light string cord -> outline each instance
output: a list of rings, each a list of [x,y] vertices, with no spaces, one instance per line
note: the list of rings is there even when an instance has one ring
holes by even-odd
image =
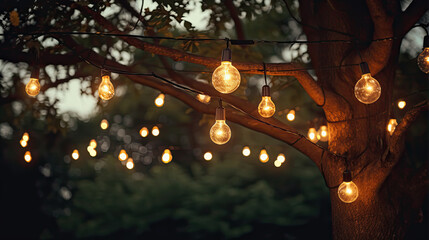
[[[265,62],[263,62],[263,66],[264,76],[265,85],[268,85],[267,81],[266,66]]]

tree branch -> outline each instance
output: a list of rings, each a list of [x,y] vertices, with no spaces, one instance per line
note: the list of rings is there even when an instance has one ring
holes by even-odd
[[[232,19],[234,21],[235,29],[237,35],[237,39],[241,40],[245,39],[245,36],[243,26],[241,21],[237,14],[239,14],[232,0],[224,0],[224,3],[229,12]]]
[[[396,20],[395,29],[395,34],[399,36],[402,36],[406,34],[413,26],[425,13],[428,9],[428,2],[425,0],[415,0],[411,2],[411,3],[407,8],[406,10],[402,12]]]
[[[42,66],[51,65],[73,65],[82,61],[74,54],[53,54],[46,52],[40,52],[40,56],[38,60],[38,64]],[[10,62],[17,63],[22,62],[33,63],[35,55],[27,52],[23,52],[13,49],[9,47],[0,47],[0,59],[6,60]]]

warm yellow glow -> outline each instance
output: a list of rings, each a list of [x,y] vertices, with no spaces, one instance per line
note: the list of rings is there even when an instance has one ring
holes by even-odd
[[[89,153],[91,157],[95,157],[97,155],[97,151],[95,149],[91,149],[93,150],[89,151]]]
[[[259,156],[259,160],[263,163],[265,163],[269,161],[269,157],[266,150],[264,149],[262,149]]]
[[[113,97],[115,92],[114,87],[110,80],[110,76],[109,75],[106,75],[102,76],[102,81],[99,86],[98,91],[99,97],[104,100],[109,100]]]
[[[213,142],[219,145],[225,144],[226,143],[230,140],[231,136],[231,131],[229,127],[226,123],[225,120],[216,120],[215,124],[211,127],[210,132],[210,137]]]
[[[30,78],[30,80],[26,85],[25,90],[28,95],[34,97],[38,95],[40,91],[40,84],[38,79],[36,78]]]
[[[274,115],[276,108],[275,110],[275,105],[272,101],[270,96],[263,96],[261,102],[260,102],[258,107],[258,111],[261,116],[265,118],[268,118]]]
[[[373,103],[378,100],[381,94],[381,87],[378,81],[372,77],[370,73],[369,73],[362,75],[362,77],[356,84],[354,89],[355,97],[361,102],[365,104],[369,104]]]
[[[207,152],[203,154],[205,155],[203,156],[206,161],[208,161],[212,160],[213,156],[211,152]]]
[[[277,167],[277,168],[281,166],[282,164],[282,162],[278,160],[275,160],[274,163],[275,167]]]
[[[79,157],[79,153],[77,149],[75,149],[72,153],[72,155],[71,155],[74,160],[77,160]]]
[[[24,148],[27,146],[28,142],[23,140],[22,138],[20,141],[20,145]]]
[[[167,163],[171,162],[172,158],[173,158],[170,150],[169,149],[165,149],[163,153],[161,158],[163,163],[167,164]]]
[[[88,152],[90,152],[94,150],[94,148],[90,146],[88,146],[87,149]]]
[[[338,195],[341,201],[345,202],[346,203],[351,203],[355,201],[358,197],[358,187],[351,181],[349,182],[343,182],[338,188]]]
[[[242,150],[242,152],[243,156],[247,156],[246,157],[250,155],[251,153],[251,151],[249,147],[248,146],[244,146]]]
[[[277,161],[281,162],[279,163],[284,163],[286,159],[284,154],[282,153],[280,153],[277,157]]]
[[[129,158],[126,163],[126,167],[131,170],[132,169],[134,168],[134,163],[132,158]]]
[[[406,105],[406,102],[403,100],[399,101],[398,102],[398,108],[400,109],[404,109]]]
[[[418,65],[421,70],[422,71],[427,74],[428,72],[429,74],[429,49],[427,46],[419,55],[417,59],[417,61]]]
[[[100,124],[101,129],[106,130],[109,126],[109,124],[107,120],[105,119],[103,119]]]
[[[290,110],[288,114],[287,113],[287,118],[290,122],[291,121],[295,120],[295,110]]]
[[[162,107],[164,104],[165,95],[161,93],[162,94],[159,94],[157,98],[155,100],[155,102],[154,100],[156,106],[158,107]]]
[[[203,103],[209,103],[211,99],[211,97],[207,95],[202,94],[198,94],[196,97],[198,101],[202,102]]]
[[[324,142],[328,141],[329,137],[329,135],[327,126],[323,125],[322,125],[318,131],[317,134],[317,139]]]
[[[234,92],[239,86],[240,84],[241,79],[239,71],[228,61],[222,61],[221,65],[217,68],[215,70],[213,73],[212,78],[212,83],[215,89],[220,92],[225,94]]]
[[[152,135],[154,136],[158,136],[160,133],[160,131],[158,127],[156,126],[155,125],[152,129]]]
[[[149,131],[146,127],[142,127],[139,132],[142,137],[147,137],[149,133]]]
[[[396,128],[396,127],[398,124],[396,119],[390,119],[387,126],[387,131],[388,131],[390,135],[392,135]]]
[[[22,140],[27,142],[28,140],[29,142],[29,134],[26,132],[25,132],[22,137]]]
[[[30,151],[26,151],[24,155],[24,159],[27,163],[31,161],[32,159],[32,157]]]
[[[315,128],[309,128],[308,134],[307,135],[310,140],[311,141],[315,143],[318,142],[317,136],[317,132]]]
[[[128,157],[128,155],[124,149],[121,149],[119,154],[118,157],[119,160],[122,161],[126,160]]]
[[[97,147],[97,141],[96,143],[95,139],[92,139],[89,144],[90,147],[94,149]]]

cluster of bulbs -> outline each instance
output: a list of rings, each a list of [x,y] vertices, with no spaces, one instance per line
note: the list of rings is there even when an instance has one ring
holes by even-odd
[[[309,140],[313,142],[313,143],[317,143],[319,141],[325,142],[329,140],[329,134],[328,129],[326,125],[322,125],[317,132],[315,128],[309,128],[307,136]]]
[[[146,127],[142,127],[139,132],[140,136],[144,138],[148,136],[149,134],[149,129]],[[153,136],[159,136],[160,132],[160,130],[158,126],[153,126],[151,132]]]
[[[134,163],[133,158],[129,157],[127,153],[124,149],[121,149],[118,155],[118,159],[122,162],[124,162],[126,160],[125,164],[126,168],[131,170],[132,169],[134,168]]]
[[[27,147],[29,139],[29,134],[26,132],[25,132],[22,137],[20,141],[20,145],[24,148]],[[30,151],[26,151],[24,155],[24,159],[28,164],[32,159],[31,153]]]
[[[87,148],[87,150],[91,157],[96,157],[97,155],[96,146],[97,148],[97,143],[95,139],[92,139],[89,144]]]

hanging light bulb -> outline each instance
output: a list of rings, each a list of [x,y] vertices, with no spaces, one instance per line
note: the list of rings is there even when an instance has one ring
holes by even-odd
[[[163,153],[161,158],[163,163],[167,164],[167,163],[171,162],[172,158],[173,158],[170,150],[169,149],[165,149]]]
[[[214,70],[212,77],[212,84],[216,90],[222,93],[226,94],[234,92],[238,88],[240,84],[240,74],[238,70],[233,66],[231,62],[232,58],[232,53],[229,47],[229,40],[227,43],[227,48],[222,51],[221,65]]]
[[[128,155],[124,149],[121,149],[119,154],[118,157],[119,160],[122,161],[126,160],[128,157]]]
[[[262,88],[262,99],[258,106],[258,111],[261,116],[265,118],[268,118],[274,115],[276,108],[275,110],[275,105],[271,99],[270,93],[270,89],[268,85],[264,85]]]
[[[154,136],[158,136],[160,133],[160,131],[158,127],[156,126],[155,125],[152,129],[152,135]]]
[[[230,140],[231,136],[231,131],[228,125],[226,124],[225,119],[225,110],[222,106],[221,99],[219,102],[219,106],[216,110],[215,120],[216,120],[215,124],[211,127],[210,132],[210,137],[212,141],[216,144],[221,145],[226,143]]]
[[[74,160],[77,160],[79,157],[79,153],[77,149],[75,149],[72,153],[72,155],[71,155]]]
[[[266,149],[262,149],[260,152],[259,159],[262,163],[265,163],[269,161],[269,157],[267,153]]]
[[[287,113],[287,118],[289,121],[293,121],[295,118],[295,110],[290,110],[288,114]]]
[[[105,119],[103,119],[100,124],[101,129],[106,130],[109,126],[109,124],[107,120]]]
[[[423,50],[419,55],[417,59],[417,61],[418,65],[421,70],[422,71],[427,74],[428,72],[429,74],[429,34],[427,37],[426,35],[424,39]]]
[[[388,131],[390,135],[392,135],[396,128],[396,127],[398,124],[396,119],[390,119],[387,126],[387,131]]]
[[[328,141],[329,137],[328,129],[327,126],[323,125],[322,125],[318,131],[317,134],[317,139],[323,142],[324,142]]]
[[[34,97],[38,95],[41,87],[39,81],[39,69],[38,67],[34,67],[30,77],[30,81],[26,84],[25,90],[28,95],[32,97]]]
[[[285,162],[286,159],[284,154],[282,153],[280,153],[277,157],[277,159],[275,159],[281,163],[281,164]]]
[[[196,97],[198,101],[199,101],[206,104],[210,102],[211,98],[209,95],[200,94],[199,93]]]
[[[22,138],[20,141],[20,145],[24,148],[28,145],[28,142],[23,140]]]
[[[400,100],[400,102],[399,100],[397,104],[399,109],[404,109],[406,105],[406,102],[404,100]]]
[[[92,139],[89,144],[90,147],[94,149],[97,147],[97,141],[96,143],[95,139]]]
[[[157,98],[156,98],[154,102],[157,107],[162,107],[164,104],[165,95],[161,93],[162,94],[159,94]]]
[[[128,158],[128,159],[126,163],[126,167],[131,170],[132,169],[134,168],[134,163],[132,158]]]
[[[242,150],[242,155],[246,157],[250,155],[251,153],[251,151],[249,147],[248,146],[244,146]]]
[[[355,183],[352,182],[351,172],[347,170],[343,172],[343,181],[339,187],[338,188],[338,195],[341,201],[345,203],[351,203],[355,201],[358,197],[358,188]]]
[[[29,142],[29,134],[26,132],[25,132],[22,137],[22,140],[27,142],[28,140]]]
[[[32,157],[30,151],[26,151],[24,155],[24,159],[28,164],[32,159]]]
[[[381,87],[378,81],[371,76],[368,65],[366,62],[362,62],[360,65],[362,71],[362,75],[361,79],[357,82],[354,89],[355,97],[361,102],[365,104],[369,104],[373,103],[378,100],[381,94]]]
[[[307,135],[310,140],[311,141],[315,143],[318,142],[317,136],[317,132],[315,128],[309,128],[308,135]]]
[[[205,152],[203,156],[206,161],[208,161],[212,160],[213,156],[211,152],[206,152],[206,154]]]
[[[278,168],[279,167],[282,165],[282,162],[277,159],[277,160],[274,161],[274,166]]]
[[[148,136],[149,132],[147,128],[146,127],[142,127],[139,132],[141,136],[145,138],[146,137]]]
[[[109,73],[103,70],[102,71],[102,81],[99,86],[98,91],[99,97],[103,100],[109,100],[113,97],[115,92],[114,87],[110,80],[110,76]]]

